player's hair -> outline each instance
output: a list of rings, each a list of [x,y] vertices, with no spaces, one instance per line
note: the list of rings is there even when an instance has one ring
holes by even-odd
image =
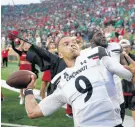
[[[98,29],[94,28],[96,29],[90,30],[89,29],[88,36],[88,40],[91,41],[95,33],[96,33],[100,30]]]
[[[57,47],[59,53],[59,43],[63,38],[67,37],[71,37],[72,36],[61,34],[57,36],[59,37],[59,39]]]

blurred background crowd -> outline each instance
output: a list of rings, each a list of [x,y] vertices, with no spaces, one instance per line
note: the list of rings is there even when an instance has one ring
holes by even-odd
[[[15,30],[19,31],[19,36],[29,40],[28,41],[41,47],[45,46],[48,41],[53,41],[57,46],[59,34],[72,35],[76,35],[79,41],[83,44],[88,42],[88,37],[87,35],[89,30],[91,30],[96,27],[97,28],[102,28],[105,33],[108,42],[118,42],[124,38],[129,40],[132,46],[135,42],[135,1],[133,0],[95,0],[44,0],[46,1],[41,1],[41,3],[25,5],[6,5],[1,7],[1,17],[2,25],[1,23],[2,43],[2,48],[9,43],[8,37],[8,31]],[[17,39],[15,43],[19,43]]]

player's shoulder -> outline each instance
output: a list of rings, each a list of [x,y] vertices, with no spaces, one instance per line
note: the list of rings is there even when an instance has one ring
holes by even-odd
[[[120,46],[120,44],[115,42],[111,43],[108,43],[108,46]]]
[[[81,49],[80,57],[85,55],[86,56],[90,54],[93,54],[98,53],[98,50],[100,46],[92,48],[90,47],[86,49],[82,50]]]
[[[116,42],[112,43],[108,43],[108,45],[106,49],[109,51],[116,52],[120,52],[121,50],[121,45],[118,43],[114,43]]]
[[[91,47],[81,50],[80,54],[85,54],[91,51],[92,48]]]
[[[91,50],[88,55],[88,57],[89,59],[95,57],[99,57],[100,60],[103,56],[108,56],[108,52],[107,51],[104,47],[98,46],[96,47],[91,49]]]
[[[82,51],[79,57],[78,56],[76,61],[81,61],[88,58],[89,59],[97,57],[100,59],[104,56],[108,56],[108,52],[107,51],[104,47],[98,46],[93,48],[89,48],[87,49]]]

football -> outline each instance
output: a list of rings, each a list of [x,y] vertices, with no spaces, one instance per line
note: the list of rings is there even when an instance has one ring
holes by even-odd
[[[19,89],[27,88],[28,85],[31,81],[31,75],[34,75],[35,79],[37,78],[35,74],[33,72],[26,70],[20,70],[16,72],[15,72],[10,75],[6,81],[7,84],[12,87]]]

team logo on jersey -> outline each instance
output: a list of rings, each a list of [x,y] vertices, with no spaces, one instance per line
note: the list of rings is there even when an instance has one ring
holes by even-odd
[[[66,79],[66,81],[70,81],[69,80],[76,77],[76,75],[80,74],[81,72],[86,70],[87,69],[87,65],[86,65],[82,67],[81,68],[74,72],[70,75],[66,72],[64,74],[64,79]]]

